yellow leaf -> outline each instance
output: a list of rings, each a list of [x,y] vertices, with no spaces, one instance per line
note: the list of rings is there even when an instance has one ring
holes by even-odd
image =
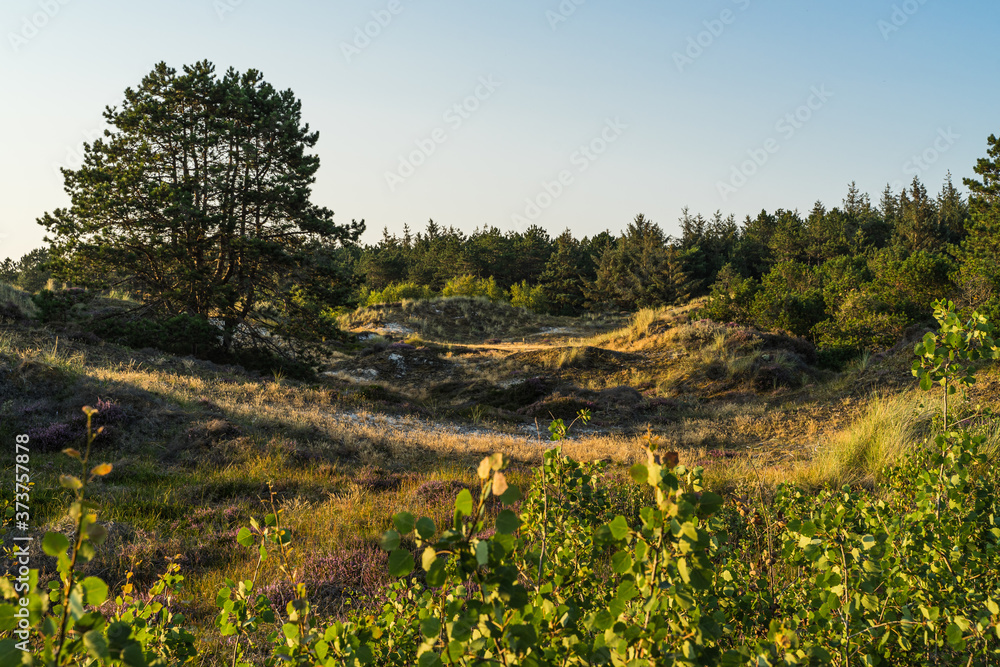
[[[91,474],[95,476],[103,476],[109,474],[112,470],[112,465],[108,463],[104,463],[97,466],[92,469]]]
[[[504,474],[501,472],[495,472],[492,487],[492,491],[494,495],[499,496],[506,492],[508,488],[508,484]]]

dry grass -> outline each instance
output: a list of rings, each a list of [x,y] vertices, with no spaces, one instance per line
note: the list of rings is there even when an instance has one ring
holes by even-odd
[[[339,324],[348,330],[355,331],[376,329],[403,336],[414,333],[429,341],[468,343],[496,339],[516,340],[534,335],[547,328],[556,328],[569,324],[569,319],[537,315],[503,302],[492,302],[484,297],[442,297],[432,299],[406,300],[396,303],[364,307],[342,317]]]
[[[923,396],[911,391],[893,395],[877,393],[869,398],[857,419],[819,448],[813,460],[796,472],[796,480],[810,488],[828,485],[836,487],[846,484],[873,484],[886,466],[901,463],[906,454],[914,449],[929,435],[933,409],[922,402]]]
[[[0,282],[0,309],[7,303],[7,307],[13,309],[8,315],[19,314],[21,318],[31,319],[37,317],[38,309],[31,297],[29,293],[8,284]],[[4,314],[0,311],[0,318]]]

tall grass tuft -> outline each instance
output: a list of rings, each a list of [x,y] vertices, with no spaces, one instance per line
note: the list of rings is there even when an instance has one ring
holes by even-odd
[[[933,410],[923,405],[913,391],[893,396],[875,394],[868,401],[859,418],[822,446],[810,464],[797,475],[801,483],[812,488],[827,485],[838,487],[845,484],[870,484],[876,481],[884,467],[901,463],[906,453],[914,449],[931,430]]]
[[[38,316],[38,309],[31,297],[29,293],[5,283],[0,283],[0,307],[4,304],[9,304],[15,308],[24,318],[33,319]]]

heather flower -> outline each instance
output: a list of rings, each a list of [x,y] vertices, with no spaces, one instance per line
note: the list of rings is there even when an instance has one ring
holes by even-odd
[[[55,423],[42,428],[28,430],[29,440],[34,451],[43,452],[60,451],[74,442],[80,434],[75,432],[67,423]]]

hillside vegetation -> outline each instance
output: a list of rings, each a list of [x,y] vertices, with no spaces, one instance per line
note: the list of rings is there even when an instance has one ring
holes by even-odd
[[[570,666],[994,665],[1000,663],[1000,429],[995,417],[1000,387],[993,322],[1000,319],[1000,139],[992,135],[964,195],[947,176],[936,198],[917,177],[899,193],[888,186],[876,205],[852,183],[840,207],[765,211],[745,218],[683,214],[675,237],[641,213],[619,232],[551,237],[542,227],[464,232],[435,224],[363,245],[364,221],[343,223],[310,199],[321,159],[295,93],[277,90],[256,71],[219,73],[205,60],[176,71],[162,62],[103,114],[109,130],[85,147],[79,169],[62,170],[69,206],[40,216],[48,246],[0,263],[0,438],[11,451],[14,478],[1,499],[3,549],[14,565],[0,581],[0,665],[213,665]]]
[[[60,450],[86,449],[84,403],[97,409],[92,426],[105,428],[93,443],[91,457],[112,466],[86,488],[108,537],[88,563],[80,563],[80,576],[99,577],[117,591],[155,591],[164,568],[180,567],[184,588],[167,609],[190,630],[198,660],[216,660],[231,650],[210,622],[218,612],[216,591],[228,581],[257,580],[260,594],[279,620],[300,582],[311,601],[310,618],[351,621],[371,612],[385,623],[388,603],[424,579],[393,589],[390,571],[401,572],[386,550],[385,531],[400,527],[399,511],[449,524],[462,489],[480,494],[476,463],[486,455],[503,455],[504,484],[521,487],[528,498],[513,505],[528,545],[540,493],[555,493],[565,512],[587,512],[591,523],[623,515],[630,526],[654,496],[630,480],[629,467],[648,460],[649,428],[660,451],[677,451],[682,493],[685,479],[723,496],[732,549],[747,549],[756,571],[782,576],[760,539],[779,541],[792,511],[783,481],[808,491],[849,484],[860,495],[893,493],[894,465],[908,465],[921,441],[940,431],[932,404],[921,399],[910,372],[913,346],[925,330],[919,329],[886,353],[863,358],[845,373],[819,368],[816,348],[806,339],[698,319],[698,305],[644,310],[626,319],[518,317],[505,306],[458,298],[360,311],[346,321],[358,339],[330,356],[322,373],[308,382],[150,349],[136,350],[101,341],[86,329],[94,314],[131,308],[121,297],[94,296],[87,308],[42,327],[23,314],[8,319],[0,338],[1,436],[12,442],[20,432],[30,437],[34,535],[57,530],[73,540],[75,513],[58,480],[78,465]],[[950,419],[981,436],[975,455],[994,460],[1000,435],[987,415],[1000,379],[990,366],[964,400],[953,404]],[[273,513],[290,532],[292,550],[258,564],[254,552],[233,547],[249,517]],[[546,525],[573,544],[566,556],[583,557],[588,531],[561,533],[554,513]],[[267,623],[245,628],[247,659],[264,649]],[[556,457],[545,455],[547,439],[582,413],[589,418],[573,424]],[[37,559],[40,584],[59,581],[56,558]],[[483,521],[510,522],[499,505],[485,504]],[[600,550],[595,571],[612,578],[610,552]],[[132,601],[98,605],[110,616],[144,597]],[[574,506],[599,488],[602,504]],[[779,646],[794,624],[773,629]],[[381,630],[391,634],[411,623],[400,621]],[[578,482],[592,489],[583,496],[569,489]],[[165,580],[173,587],[183,583],[175,572]],[[376,663],[397,664],[376,650]],[[344,647],[335,665],[355,655]],[[475,322],[477,305],[487,315]],[[466,539],[487,539],[474,531]]]

